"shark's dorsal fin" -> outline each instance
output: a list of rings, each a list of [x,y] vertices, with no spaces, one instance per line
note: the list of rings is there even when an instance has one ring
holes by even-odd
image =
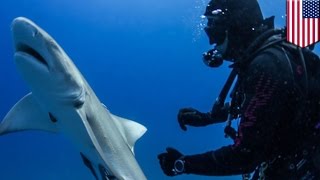
[[[140,124],[134,121],[117,116],[110,113],[112,117],[115,121],[124,138],[127,140],[127,143],[131,150],[134,155],[134,145],[137,140],[147,131],[147,128]]]
[[[51,121],[48,113],[43,111],[32,95],[32,93],[29,93],[14,105],[11,109],[7,114],[0,124],[0,134],[4,134],[18,131],[33,130],[39,130],[53,132],[57,132],[57,129],[55,124]]]

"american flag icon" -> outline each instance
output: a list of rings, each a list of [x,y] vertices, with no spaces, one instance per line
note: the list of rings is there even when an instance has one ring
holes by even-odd
[[[287,0],[287,40],[292,43],[301,47],[306,47],[315,43],[319,41],[320,35],[320,20],[319,22],[320,14],[320,0]]]

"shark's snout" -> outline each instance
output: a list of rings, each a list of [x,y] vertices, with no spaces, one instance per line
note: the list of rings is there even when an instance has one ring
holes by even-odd
[[[17,68],[21,73],[24,78],[32,88],[37,88],[45,91],[45,93],[52,92],[50,94],[72,103],[82,99],[84,95],[84,91],[82,78],[79,74],[77,69],[66,54],[49,34],[30,20],[23,17],[18,17],[12,23],[12,31],[15,49],[15,55],[14,57]],[[41,88],[37,87],[41,86]]]
[[[23,39],[31,39],[36,37],[39,33],[40,28],[30,20],[23,17],[19,17],[14,19],[11,25],[11,29],[13,34],[14,40],[15,45],[21,41]]]
[[[48,63],[44,57],[41,54],[38,49],[42,46],[43,48],[43,42],[41,36],[41,28],[39,27],[31,21],[23,17],[17,17],[12,23],[12,30],[16,54],[25,55],[26,55],[33,58],[26,58],[26,60],[29,60],[36,61],[31,63],[39,63],[42,65],[46,66],[47,69],[48,67]]]
[[[41,29],[40,27],[35,24],[35,23],[28,19],[24,17],[17,17],[12,21],[11,26],[12,31],[21,31],[19,30],[29,31],[30,33],[30,35],[35,36],[39,33],[39,29]]]

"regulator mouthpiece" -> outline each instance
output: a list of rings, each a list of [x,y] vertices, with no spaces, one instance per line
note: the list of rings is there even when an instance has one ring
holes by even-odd
[[[212,49],[204,53],[203,54],[203,61],[207,66],[212,67],[214,68],[219,67],[223,64],[223,60],[222,55],[218,50],[214,48],[215,49]]]

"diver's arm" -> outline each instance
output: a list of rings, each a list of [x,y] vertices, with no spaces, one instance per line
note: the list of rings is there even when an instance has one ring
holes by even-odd
[[[184,156],[183,159],[185,163],[185,173],[219,176],[226,175],[232,175],[248,173],[252,172],[256,166],[260,164],[269,154],[268,150],[276,138],[275,129],[283,116],[283,107],[288,106],[286,104],[286,99],[290,98],[288,91],[292,91],[294,89],[286,74],[281,74],[284,70],[279,68],[276,63],[269,58],[263,56],[256,59],[250,66],[249,72],[244,81],[246,99],[243,103],[243,111],[240,124],[238,130],[238,135],[235,140],[233,145],[226,146],[214,151],[207,152],[202,154],[188,156]]]
[[[217,123],[225,122],[228,118],[229,110],[230,106],[229,104],[231,103],[225,103],[225,104],[221,106],[221,105],[218,104],[220,103],[215,103],[212,109],[210,113],[209,111],[210,117],[210,121],[209,119],[210,124]]]
[[[186,130],[186,125],[197,127],[205,126],[211,124],[223,122],[227,121],[229,106],[227,102],[222,108],[219,104],[219,106],[215,104],[211,112],[203,113],[193,108],[186,108],[180,109],[179,113],[178,114],[178,120],[180,127],[184,130]]]

